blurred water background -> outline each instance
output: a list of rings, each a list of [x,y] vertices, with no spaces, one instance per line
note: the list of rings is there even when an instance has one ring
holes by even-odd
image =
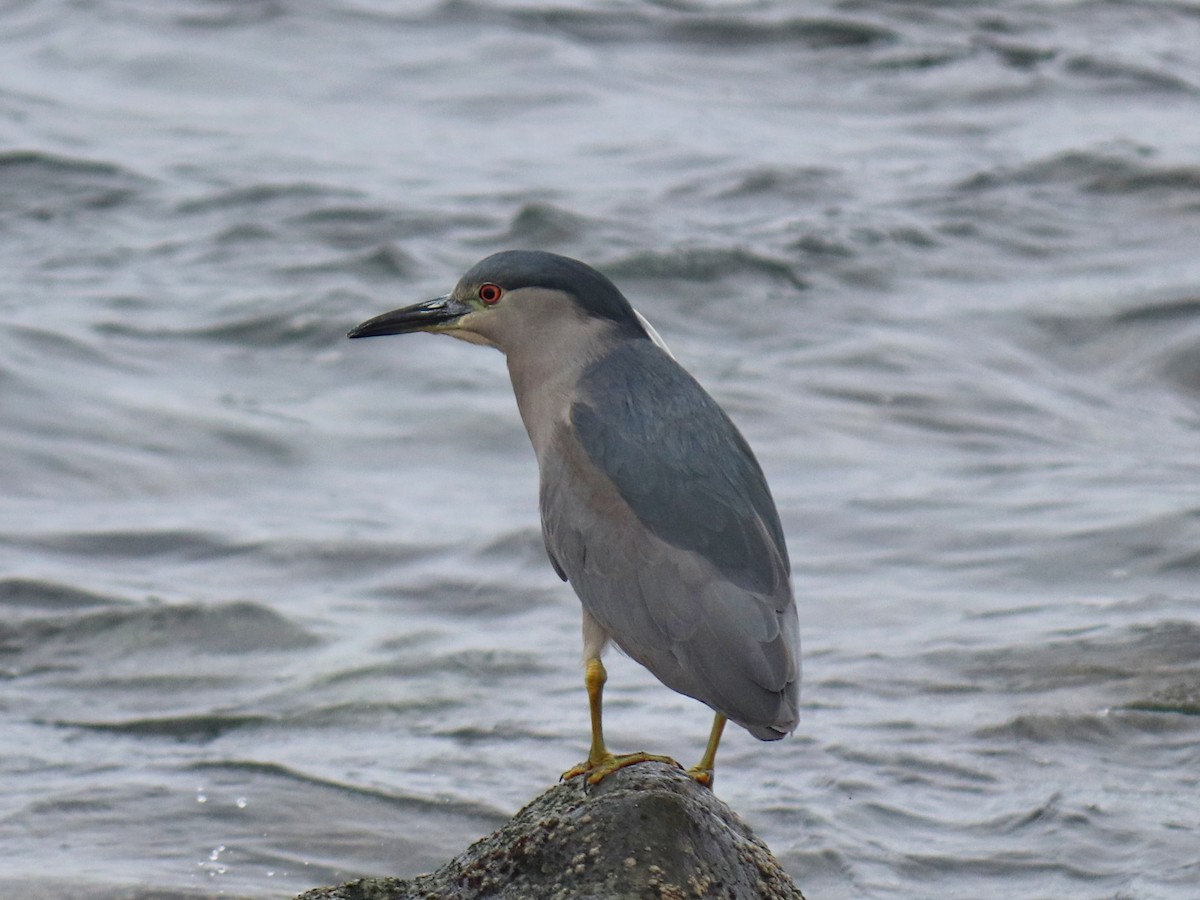
[[[790,540],[805,648],[804,718],[794,738],[767,746],[734,728],[724,743],[717,790],[770,845],[811,898],[1030,897],[1195,898],[1200,880],[1200,621],[1200,3],[1181,2],[642,2],[6,0],[0,21],[0,896],[277,898],[362,875],[426,872],[492,829],[587,753],[577,601],[544,559],[536,514],[536,470],[499,354],[426,335],[348,343],[345,329],[373,314],[447,291],[467,265],[502,247],[539,247],[581,257],[612,276],[746,432],[770,478]],[[621,657],[611,657],[607,724],[613,746],[699,758],[710,715]]]

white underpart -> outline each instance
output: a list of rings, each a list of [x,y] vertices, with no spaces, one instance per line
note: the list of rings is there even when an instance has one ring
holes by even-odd
[[[585,664],[589,659],[599,659],[604,651],[609,641],[609,636],[603,628],[586,609],[584,609],[582,625],[583,641],[583,656]]]
[[[646,331],[651,340],[674,360],[675,358],[659,334],[643,315],[638,310],[634,309],[635,316]]]

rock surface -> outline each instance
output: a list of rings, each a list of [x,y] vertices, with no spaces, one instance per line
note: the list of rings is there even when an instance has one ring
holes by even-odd
[[[557,785],[530,803],[494,834],[477,842],[437,872],[412,879],[370,878],[304,893],[298,900],[451,900],[541,898],[548,900],[608,900],[708,898],[733,900],[804,900],[800,891],[767,848],[725,804],[678,769],[652,761],[620,770],[597,785],[585,788],[582,776]]]

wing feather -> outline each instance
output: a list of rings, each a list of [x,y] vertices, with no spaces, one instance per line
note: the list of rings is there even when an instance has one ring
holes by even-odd
[[[674,689],[701,700],[764,739],[779,737],[796,726],[798,697],[798,630],[789,577],[789,564],[778,517],[759,466],[736,428],[703,389],[668,356],[648,341],[630,341],[585,371],[571,414],[572,427],[559,430],[551,453],[543,454],[541,503],[545,543],[557,570],[571,582],[585,607],[622,649]]]
[[[646,527],[671,545],[701,553],[731,580],[751,589],[770,592],[790,571],[782,529],[762,471],[745,440],[722,409],[686,371],[650,341],[625,341],[585,371],[570,416],[576,437],[596,467],[617,486],[619,492]]]

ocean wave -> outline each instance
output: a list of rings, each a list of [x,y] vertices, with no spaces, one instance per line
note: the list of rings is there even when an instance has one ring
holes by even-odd
[[[1200,645],[1200,624],[1179,620],[1166,620],[1127,626],[1105,633],[1075,637],[1048,637],[1040,642],[970,651],[942,650],[929,653],[923,658],[934,664],[958,670],[966,680],[994,691],[1015,694],[1042,694],[1063,689],[1086,688],[1093,691],[1098,689],[1116,705],[1124,701],[1115,699],[1133,692],[1143,692],[1152,681],[1173,681],[1182,675],[1191,673],[1197,666],[1196,648]],[[1098,623],[1096,631],[1105,631]]]
[[[808,283],[794,271],[793,265],[789,260],[771,258],[749,250],[724,247],[695,247],[633,254],[614,261],[604,268],[614,277],[661,279],[706,282],[751,275],[787,283],[802,290]]]
[[[90,666],[102,659],[127,660],[143,656],[182,653],[188,656],[231,656],[307,649],[321,642],[316,635],[267,606],[247,601],[234,601],[211,605],[193,603],[171,604],[126,603],[116,608],[26,619],[4,630],[5,655],[17,670],[28,670],[45,666],[62,667]]]
[[[124,605],[132,602],[120,596],[102,594],[77,586],[33,578],[7,577],[0,580],[0,607],[6,608],[10,614],[18,610],[26,614],[33,611],[49,611],[58,612],[83,610],[99,606]]]
[[[12,215],[42,221],[48,221],[88,212],[103,212],[117,209],[137,199],[153,184],[151,180],[123,167],[110,162],[62,155],[33,150],[11,150],[0,154],[0,221]]]
[[[965,191],[989,190],[1011,186],[1050,185],[1073,185],[1084,191],[1099,194],[1137,194],[1180,191],[1200,191],[1200,167],[1184,165],[1162,165],[1155,163],[1152,152],[1131,148],[1130,152],[1120,154],[1102,151],[1072,150],[1012,167],[1005,167],[977,174],[959,183],[958,189]]]
[[[599,43],[662,42],[713,48],[739,48],[778,45],[794,45],[810,49],[853,48],[890,43],[897,38],[895,30],[860,17],[834,15],[799,17],[749,13],[740,15],[717,12],[698,7],[673,9],[663,5],[646,5],[616,9],[594,6],[540,4],[535,8],[482,3],[471,0],[445,0],[433,10],[419,14],[422,21],[431,24],[485,23],[565,35],[580,42]],[[403,16],[411,21],[412,15],[404,12]]]

